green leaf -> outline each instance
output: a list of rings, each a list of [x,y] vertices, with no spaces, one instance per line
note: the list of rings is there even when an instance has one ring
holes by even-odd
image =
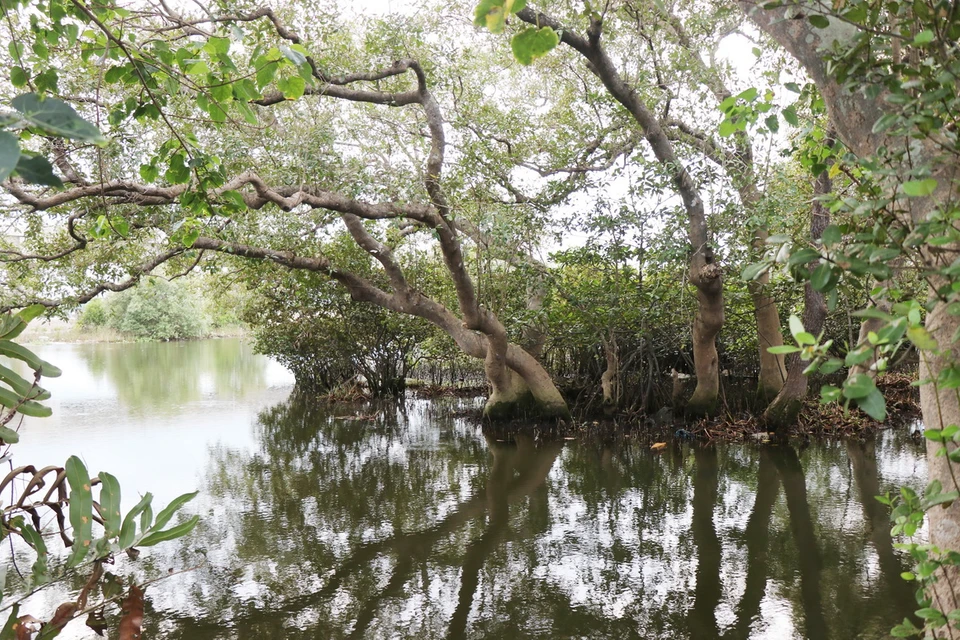
[[[153,496],[148,492],[128,513],[124,519],[120,530],[119,545],[121,549],[128,549],[133,543],[136,536],[136,517],[142,513],[150,506]]]
[[[852,376],[845,381],[843,388],[843,393],[844,397],[856,400],[859,400],[868,396],[876,390],[875,382],[873,378],[866,374],[859,373]]]
[[[821,400],[822,403],[827,403],[839,400],[842,395],[842,390],[832,385],[823,385],[820,390]]]
[[[61,370],[49,363],[40,359],[31,351],[22,346],[7,340],[0,340],[0,354],[11,358],[18,359],[26,363],[29,367],[35,371],[40,371],[42,376],[51,377],[57,377],[61,375]]]
[[[903,117],[900,113],[888,113],[877,119],[872,128],[872,133],[880,133],[885,131]]]
[[[156,520],[148,533],[159,531],[162,527],[166,525],[176,512],[185,504],[197,496],[199,492],[191,492],[193,493],[184,494],[176,498],[165,508],[158,514]]]
[[[0,425],[0,440],[7,444],[15,444],[19,442],[19,434],[15,431],[6,426]]]
[[[791,105],[782,110],[782,114],[784,118],[790,125],[795,127],[799,125],[799,119],[796,112],[795,108]]]
[[[816,14],[808,15],[808,19],[811,25],[817,28],[824,29],[828,28],[830,24],[828,18],[822,15]]]
[[[787,264],[791,266],[803,265],[818,259],[821,257],[819,251],[808,247],[804,247],[791,253],[788,259]]]
[[[306,84],[303,78],[298,76],[290,76],[292,77],[283,78],[277,81],[277,87],[287,100],[295,100],[303,96],[305,90]]]
[[[12,392],[6,388],[0,387],[0,406],[4,406],[10,408],[16,407],[18,412],[24,415],[32,417],[48,417],[52,414],[52,410],[48,407],[32,400],[24,400],[23,395]],[[5,441],[12,443],[9,439]]]
[[[256,74],[257,84],[260,89],[271,83],[275,76],[278,69],[278,65],[277,62],[269,62],[259,69]]]
[[[11,104],[27,121],[51,134],[67,138],[100,144],[104,144],[108,141],[99,130],[92,124],[81,118],[71,106],[60,100],[53,98],[41,99],[37,94],[27,93],[16,97],[12,100]]]
[[[789,318],[789,326],[791,334],[795,337],[797,334],[805,332],[805,329],[800,318],[795,315],[791,315]]]
[[[856,400],[860,409],[866,413],[872,418],[877,421],[884,421],[887,415],[885,404],[885,400],[881,392],[874,387],[871,392],[866,396]]]
[[[833,246],[839,244],[842,240],[842,234],[839,227],[835,224],[831,224],[825,228],[822,234],[821,239],[824,246]]]
[[[922,197],[931,195],[936,189],[938,184],[935,179],[929,178],[930,179],[907,181],[902,186],[904,194],[911,197]]]
[[[190,169],[186,164],[185,155],[179,152],[172,155],[169,162],[168,168],[164,175],[165,179],[172,184],[182,184],[189,181],[191,173]]]
[[[100,472],[98,476],[101,482],[100,497],[101,516],[104,521],[104,537],[111,538],[119,535],[121,528],[121,516],[120,512],[121,496],[121,488],[116,478],[107,472]]]
[[[926,329],[922,327],[911,327],[907,329],[907,337],[919,350],[934,350],[938,348],[938,343]]]
[[[732,135],[736,132],[736,123],[731,118],[725,118],[720,124],[718,128],[718,132],[721,137],[728,137]]]
[[[922,45],[927,44],[933,41],[935,37],[935,35],[933,31],[929,29],[925,29],[917,34],[914,38],[913,44],[918,45]]]
[[[744,269],[741,276],[744,281],[752,281],[759,277],[769,269],[770,265],[764,261],[747,265]]]
[[[25,70],[19,66],[15,66],[11,68],[10,77],[11,84],[16,88],[20,88],[26,86],[28,83],[29,78]]]
[[[810,277],[810,282],[811,286],[815,291],[824,292],[834,287],[839,280],[839,275],[835,272],[832,263],[823,262],[814,270]]]
[[[199,227],[192,227],[185,233],[182,239],[182,245],[190,249],[193,245],[200,236],[200,231]]]
[[[89,474],[83,462],[77,456],[72,456],[66,462],[65,469],[70,488],[69,503],[69,515],[72,528],[74,541],[72,551],[67,562],[67,567],[75,567],[84,561],[90,551],[92,538],[93,508],[93,501]]]
[[[776,114],[772,114],[763,120],[768,128],[772,133],[777,133],[779,130],[779,120]]]
[[[777,346],[768,347],[767,351],[772,354],[786,354],[795,353],[801,351],[800,347],[792,345],[781,345]]]
[[[0,181],[5,180],[14,170],[17,166],[20,156],[20,150],[19,141],[17,137],[10,133],[5,131],[0,131]]]
[[[60,188],[63,184],[60,178],[53,173],[53,167],[46,158],[38,155],[33,155],[21,154],[16,167],[16,173],[25,180],[32,183]]]
[[[528,27],[513,37],[511,41],[511,47],[515,57],[522,65],[529,65],[536,59],[545,55],[557,46],[560,41],[559,35],[550,27],[543,27],[538,29],[534,27]]]
[[[284,45],[280,45],[279,49],[284,56],[293,64],[298,67],[307,62],[307,59],[305,55]]]
[[[156,164],[150,163],[152,164],[142,164],[139,169],[140,176],[144,181],[149,183],[156,181],[159,176],[159,168]]]
[[[152,533],[146,536],[140,541],[138,546],[146,547],[154,545],[161,542],[179,538],[186,535],[194,529],[199,520],[199,516],[195,515],[187,520],[169,529]]]

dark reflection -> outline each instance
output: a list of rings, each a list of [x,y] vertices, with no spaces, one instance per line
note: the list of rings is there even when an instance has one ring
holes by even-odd
[[[800,581],[801,599],[807,638],[826,639],[829,635],[823,609],[821,586],[821,561],[817,537],[815,532],[807,493],[806,478],[796,451],[791,447],[783,447],[774,452],[774,459],[783,486],[790,519],[790,526],[798,552],[798,565]]]
[[[208,479],[209,509],[193,541],[207,547],[208,565],[172,585],[158,585],[150,597],[157,613],[146,618],[153,638],[684,638],[695,640],[756,637],[834,639],[883,637],[910,605],[899,579],[902,563],[871,500],[862,497],[890,484],[870,445],[826,445],[799,452],[789,447],[675,447],[660,456],[637,444],[537,442],[530,435],[498,439],[452,417],[459,404],[413,401],[408,404],[329,409],[300,402],[285,402],[260,414],[258,452],[212,448]],[[180,557],[162,560],[180,567],[190,562],[185,544]]]
[[[718,498],[719,469],[717,452],[714,447],[694,447],[695,468],[693,498],[692,534],[697,553],[696,584],[689,625],[692,637],[713,638],[720,636],[715,613],[722,594],[722,586],[720,578],[721,546],[714,523],[714,512]]]
[[[750,628],[759,620],[761,602],[765,595],[768,578],[769,528],[779,490],[780,482],[770,449],[764,448],[760,452],[757,474],[757,487],[753,507],[744,532],[747,557],[747,567],[744,592],[737,605],[736,612],[736,620],[725,636],[734,640],[744,640],[749,637]]]

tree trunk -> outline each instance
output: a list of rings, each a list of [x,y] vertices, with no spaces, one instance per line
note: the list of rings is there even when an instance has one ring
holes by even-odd
[[[693,329],[693,347],[696,378],[696,387],[693,394],[686,404],[685,411],[688,416],[702,416],[711,415],[718,409],[719,389],[719,362],[716,344],[716,337],[721,329],[724,321],[723,297],[719,266],[710,262],[698,268],[695,260],[692,270],[698,272],[697,285],[698,310]]]
[[[604,413],[609,416],[615,412],[620,400],[620,380],[619,371],[620,365],[618,347],[616,340],[611,331],[611,338],[602,340],[606,364],[606,368],[601,377],[601,383],[603,398],[602,402]]]
[[[769,353],[769,348],[783,345],[780,321],[775,299],[767,293],[771,276],[768,271],[756,279],[748,282],[748,290],[753,302],[757,331],[760,365],[757,393],[758,402],[764,407],[773,400],[784,386],[787,375],[784,356],[780,354]],[[751,243],[756,257],[762,256],[767,247],[766,240],[769,235],[767,228],[756,228]]]
[[[627,81],[602,45],[602,20],[596,15],[591,17],[589,26],[584,36],[562,25],[549,15],[535,11],[529,5],[516,13],[521,21],[539,28],[549,26],[560,34],[561,42],[575,50],[589,63],[588,67],[604,85],[610,95],[626,109],[638,124],[657,160],[669,175],[682,201],[687,217],[687,230],[691,253],[690,266],[691,281],[697,289],[698,311],[693,333],[695,366],[697,374],[697,387],[687,409],[694,415],[711,414],[716,410],[719,396],[719,369],[715,339],[724,321],[722,281],[722,270],[714,261],[713,251],[710,245],[704,204],[696,180],[677,155],[673,144],[655,113],[644,101],[633,83]]]
[[[789,357],[787,379],[780,391],[764,412],[763,421],[775,430],[785,428],[795,423],[807,391],[807,377],[802,373],[806,365],[795,352]],[[826,318],[827,309],[823,293],[814,290],[808,281],[804,287],[804,308],[802,320],[807,331],[816,335],[820,333]],[[823,231],[830,223],[829,213],[816,198],[812,203],[811,212],[810,241],[815,244],[821,239]],[[832,183],[826,170],[816,180],[814,186],[814,197],[831,193]],[[810,264],[811,269],[815,268],[818,262]]]

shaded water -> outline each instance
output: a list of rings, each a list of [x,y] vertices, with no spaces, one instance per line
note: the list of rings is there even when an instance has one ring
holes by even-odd
[[[154,638],[733,638],[879,638],[914,608],[911,588],[898,577],[907,567],[892,546],[886,512],[872,497],[904,483],[919,487],[924,471],[922,453],[905,434],[889,432],[867,442],[817,444],[800,451],[787,447],[673,447],[659,455],[636,443],[535,442],[529,435],[499,442],[454,415],[466,402],[410,400],[407,404],[359,408],[360,420],[345,410],[288,401],[289,375],[236,340],[182,344],[50,346],[37,349],[66,372],[51,389],[58,403],[55,419],[27,424],[18,463],[62,463],[70,451],[82,454],[92,471],[112,470],[124,485],[127,509],[148,488],[162,501],[197,487],[204,493],[191,507],[204,517],[189,540],[160,546],[121,568],[148,576],[205,562],[200,568],[148,587],[145,632]],[[53,609],[63,594],[48,593],[33,602]],[[68,637],[93,636],[78,622]]]

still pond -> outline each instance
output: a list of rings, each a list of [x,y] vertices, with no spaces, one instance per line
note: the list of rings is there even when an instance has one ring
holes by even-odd
[[[291,375],[237,339],[188,343],[47,345],[34,347],[40,356],[62,367],[64,376],[50,382],[55,417],[26,424],[16,452],[17,464],[62,464],[71,452],[82,456],[91,472],[110,471],[121,480],[126,510],[148,489],[159,506],[185,491],[202,490],[188,510],[203,517],[190,538],[146,550],[136,564],[124,559],[115,570],[147,577],[198,566],[148,587],[144,638],[450,638],[877,639],[914,609],[912,590],[898,575],[909,567],[890,539],[887,512],[872,496],[925,481],[923,453],[906,432],[888,431],[865,442],[814,443],[804,448],[744,446],[681,446],[657,455],[640,443],[535,442],[528,436],[500,442],[457,414],[477,400],[409,400],[406,404],[331,408],[290,401]],[[53,588],[32,598],[29,609],[52,611],[65,595]],[[77,620],[60,637],[97,637]]]

